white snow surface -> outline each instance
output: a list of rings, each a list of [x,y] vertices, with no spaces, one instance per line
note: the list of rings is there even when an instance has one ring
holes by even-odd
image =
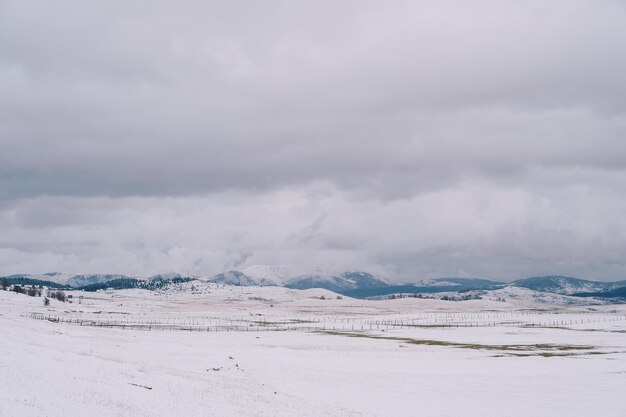
[[[88,293],[70,291],[72,304],[52,300],[49,307],[44,306],[41,298],[0,291],[0,417],[123,416],[445,416],[622,417],[626,415],[626,306],[554,307],[524,299],[501,301],[487,299],[457,302],[408,298],[392,300],[371,301],[342,298],[327,290],[293,290],[277,287],[237,287],[194,281],[172,286],[162,291],[129,290]],[[181,323],[194,331],[169,330],[167,326],[155,331],[157,323]],[[114,323],[125,327],[97,327],[92,324]],[[309,331],[310,326],[324,326],[324,331]],[[132,327],[132,323],[141,323],[142,331]],[[59,318],[56,322],[34,318]]]

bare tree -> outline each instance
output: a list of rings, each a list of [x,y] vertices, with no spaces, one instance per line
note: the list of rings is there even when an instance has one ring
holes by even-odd
[[[5,292],[9,286],[9,283],[7,278],[5,277],[3,277],[1,281],[2,288]]]

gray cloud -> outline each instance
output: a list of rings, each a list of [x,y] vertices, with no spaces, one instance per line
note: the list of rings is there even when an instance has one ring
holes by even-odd
[[[292,2],[154,2],[58,3],[5,1],[0,4],[0,270],[7,272],[54,269],[128,271],[191,269],[199,273],[255,263],[285,263],[305,268],[367,268],[406,278],[456,274],[504,277],[550,272],[623,279],[624,226],[619,214],[626,204],[626,86],[623,82],[626,62],[626,7],[622,1],[581,2],[485,2],[320,2],[296,5]]]

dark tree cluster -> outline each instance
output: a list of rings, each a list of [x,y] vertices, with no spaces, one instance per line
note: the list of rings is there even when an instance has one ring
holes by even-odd
[[[31,285],[27,292],[28,295],[34,297],[36,296],[41,297],[42,293],[42,289],[41,287],[37,288],[33,285]]]
[[[55,299],[59,301],[64,302],[68,299],[67,298],[66,294],[62,291],[51,291],[49,292],[48,292],[47,296],[53,299]]]

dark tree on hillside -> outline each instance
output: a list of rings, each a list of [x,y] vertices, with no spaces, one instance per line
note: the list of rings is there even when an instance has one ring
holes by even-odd
[[[9,282],[8,282],[7,278],[2,278],[1,282],[2,288],[2,289],[6,291],[9,286]]]
[[[62,291],[57,291],[56,294],[56,298],[58,301],[65,302],[66,300],[66,294]]]
[[[14,285],[13,290],[14,292],[18,293],[22,293],[22,294],[26,293],[26,290],[19,285]]]
[[[31,286],[28,291],[27,294],[32,297],[36,296],[37,292],[37,291],[34,285],[31,285]]]
[[[43,301],[44,301],[44,305],[47,306],[49,306],[50,302],[50,301],[46,296]]]

